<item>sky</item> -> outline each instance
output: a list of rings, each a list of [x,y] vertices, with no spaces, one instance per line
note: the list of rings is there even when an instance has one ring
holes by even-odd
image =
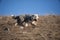
[[[60,0],[0,0],[0,15],[10,15],[14,14],[14,15],[27,14],[36,14],[36,13],[40,15],[44,15],[48,13],[49,14],[56,14],[60,15]]]

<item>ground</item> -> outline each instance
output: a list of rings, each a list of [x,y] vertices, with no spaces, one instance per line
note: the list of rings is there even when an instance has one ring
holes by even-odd
[[[15,20],[10,16],[0,16],[0,40],[60,40],[60,16],[52,15],[49,15],[45,16],[39,16],[39,18],[37,22],[37,25],[36,26],[29,24],[29,26],[28,27],[24,27],[23,30],[20,25],[16,25],[15,27],[16,20]]]

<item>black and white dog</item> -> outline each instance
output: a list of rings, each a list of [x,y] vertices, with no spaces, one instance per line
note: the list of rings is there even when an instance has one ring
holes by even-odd
[[[35,25],[37,24],[35,23],[38,19],[39,18],[38,15],[39,14],[29,15],[26,14],[25,16],[14,16],[12,15],[13,18],[17,20],[17,24],[19,25],[23,25],[24,21],[25,22],[25,26],[29,26],[28,25],[29,22]]]

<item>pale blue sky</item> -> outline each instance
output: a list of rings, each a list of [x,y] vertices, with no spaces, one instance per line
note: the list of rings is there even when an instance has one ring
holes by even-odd
[[[28,13],[30,14],[39,13],[37,14],[43,15],[47,13],[54,13],[59,14],[60,12],[60,0],[0,0],[0,15],[9,15],[13,14],[16,15]]]

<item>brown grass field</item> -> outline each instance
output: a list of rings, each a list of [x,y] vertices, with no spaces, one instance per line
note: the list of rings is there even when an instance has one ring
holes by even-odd
[[[24,29],[21,29],[19,25],[15,26],[16,20],[12,19],[12,17],[10,16],[0,16],[0,40],[60,40],[60,16],[52,15],[48,15],[46,16],[39,16],[39,21],[38,19],[37,24],[38,25],[34,26],[30,24],[28,27],[24,27]]]

